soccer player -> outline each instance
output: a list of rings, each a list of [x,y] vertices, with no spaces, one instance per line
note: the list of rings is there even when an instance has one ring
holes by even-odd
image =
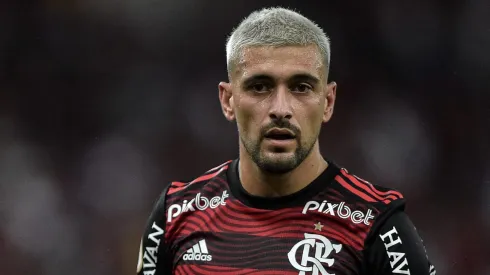
[[[228,121],[236,121],[239,134],[239,158],[222,164],[189,181],[170,183],[157,200],[141,241],[137,274],[142,275],[181,274],[249,274],[376,275],[399,274],[423,275],[436,273],[427,256],[422,240],[404,210],[405,200],[400,192],[369,183],[323,157],[320,152],[318,138],[322,124],[331,120],[336,96],[336,82],[328,82],[330,58],[329,39],[319,26],[296,12],[282,8],[269,8],[254,12],[241,22],[228,39],[226,48],[229,83],[219,82],[219,98],[224,115]]]

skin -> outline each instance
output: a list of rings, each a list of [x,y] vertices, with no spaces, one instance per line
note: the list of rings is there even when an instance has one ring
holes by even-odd
[[[228,121],[236,121],[239,134],[239,150],[240,156],[239,169],[240,179],[245,190],[252,195],[263,197],[277,197],[292,194],[304,188],[322,173],[329,166],[320,153],[318,138],[322,124],[328,122],[332,116],[336,95],[336,82],[328,83],[328,75],[318,48],[313,45],[308,46],[260,47],[250,47],[243,49],[241,58],[230,73],[230,82],[219,82],[219,97],[224,115]],[[291,141],[278,142],[265,138],[266,132],[274,127],[278,129],[287,129],[296,135]]]

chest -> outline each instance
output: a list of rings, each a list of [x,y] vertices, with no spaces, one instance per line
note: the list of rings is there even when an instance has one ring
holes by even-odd
[[[288,274],[343,275],[360,274],[363,244],[372,220],[368,209],[357,209],[340,203],[312,202],[301,206],[277,210],[252,209],[232,200],[228,200],[226,204],[216,207],[182,213],[169,227],[170,250],[175,274]]]

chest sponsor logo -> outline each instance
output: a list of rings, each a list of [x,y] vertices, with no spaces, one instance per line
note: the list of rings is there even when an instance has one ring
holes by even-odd
[[[397,249],[392,247],[403,243],[397,231],[396,227],[394,227],[386,233],[379,235],[384,244],[389,259],[393,274],[400,274],[409,275],[411,274],[409,269],[408,262],[407,258],[405,253],[394,251]]]
[[[222,195],[213,197],[209,199],[201,195],[201,193],[197,193],[195,198],[194,198],[189,201],[185,200],[180,204],[173,204],[168,208],[167,213],[167,222],[170,222],[181,214],[189,211],[193,212],[197,210],[203,211],[208,208],[212,208],[212,209],[216,208],[221,205],[226,205],[226,200],[229,196],[227,191],[223,191]]]
[[[336,260],[330,257],[332,253],[339,253],[342,248],[342,244],[334,244],[328,239],[322,235],[305,233],[305,239],[295,244],[288,254],[288,258],[292,266],[298,270],[300,275],[310,274],[315,275],[335,275],[335,274],[327,272],[324,265],[325,264],[329,267],[333,266]],[[301,255],[299,262],[297,256]]]
[[[353,211],[343,202],[337,203],[331,203],[325,200],[321,203],[314,201],[310,201],[306,203],[302,211],[302,214],[306,214],[310,211],[314,211],[319,212],[333,216],[337,216],[343,219],[350,219],[354,224],[358,224],[362,223],[366,225],[370,225],[371,221],[374,217],[370,208],[365,212],[357,210]]]

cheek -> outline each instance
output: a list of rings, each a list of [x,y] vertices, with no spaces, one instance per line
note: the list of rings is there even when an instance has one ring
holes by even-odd
[[[302,124],[303,130],[309,134],[310,135],[316,135],[320,128],[323,121],[323,106],[321,101],[315,101],[303,108],[304,112],[301,115]]]
[[[305,118],[304,124],[305,124],[309,133],[315,132],[320,125],[321,125],[322,119],[322,114],[317,112],[310,112]]]
[[[239,130],[243,135],[248,136],[255,135],[259,132],[260,128],[260,120],[258,115],[257,104],[246,104],[244,101],[236,111],[236,119],[238,126]]]

